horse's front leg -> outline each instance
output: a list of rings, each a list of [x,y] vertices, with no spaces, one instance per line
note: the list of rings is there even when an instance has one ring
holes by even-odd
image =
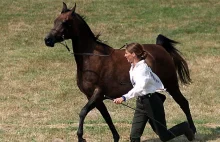
[[[98,99],[100,94],[100,90],[98,88],[96,89],[95,90],[92,96],[88,101],[86,105],[84,106],[80,112],[79,116],[80,118],[79,125],[77,133],[78,138],[78,142],[86,142],[85,138],[84,140],[83,137],[83,124],[86,116],[94,107],[95,109],[95,104]]]
[[[109,114],[107,109],[104,103],[103,102],[99,102],[96,106],[96,107],[100,112],[108,125],[113,135],[114,141],[114,142],[118,142],[120,137],[112,121],[110,114]]]

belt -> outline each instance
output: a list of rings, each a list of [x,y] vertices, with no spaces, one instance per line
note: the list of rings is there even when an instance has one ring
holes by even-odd
[[[142,100],[148,98],[150,98],[153,94],[154,93],[150,93],[148,94],[147,94],[143,96],[138,96],[137,98],[138,100]]]

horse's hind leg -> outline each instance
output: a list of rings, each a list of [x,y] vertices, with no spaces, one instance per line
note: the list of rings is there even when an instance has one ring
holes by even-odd
[[[191,113],[190,111],[189,104],[187,100],[182,94],[179,89],[179,88],[175,90],[168,90],[170,94],[171,96],[172,94],[173,99],[177,102],[185,114],[186,116],[191,129],[192,129],[195,134],[196,132],[196,128],[192,119]]]
[[[108,125],[113,135],[114,141],[114,142],[118,142],[120,137],[112,121],[111,116],[110,116],[106,107],[104,103],[102,102],[101,102],[97,104],[96,107],[100,112]]]

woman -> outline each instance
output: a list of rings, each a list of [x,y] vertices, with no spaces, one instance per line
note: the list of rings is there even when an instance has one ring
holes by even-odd
[[[194,133],[190,128],[188,123],[184,122],[177,125],[168,130],[166,124],[164,108],[163,103],[165,101],[166,97],[158,92],[162,90],[165,90],[163,85],[161,81],[157,75],[153,73],[146,63],[144,59],[147,57],[147,53],[143,49],[141,45],[137,43],[132,43],[126,46],[125,55],[126,58],[131,65],[130,71],[129,71],[131,83],[132,83],[133,87],[128,93],[119,98],[113,99],[114,103],[119,104],[132,98],[137,97],[136,105],[136,109],[134,115],[131,129],[130,138],[131,142],[139,142],[144,130],[146,124],[148,120],[152,128],[162,141],[167,141],[173,139],[173,138],[184,134],[190,142],[194,139]]]

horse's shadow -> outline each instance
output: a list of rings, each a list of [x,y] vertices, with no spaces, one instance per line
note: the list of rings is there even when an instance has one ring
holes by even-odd
[[[195,140],[192,141],[195,142],[200,142],[215,141],[220,141],[220,127],[215,127],[217,128],[205,128],[204,131],[206,133],[207,131],[207,134],[200,133],[197,133],[195,136]],[[169,141],[170,142],[184,142],[188,141],[185,136],[181,136],[179,137]],[[160,142],[162,141],[158,138],[154,139],[143,140],[142,142]]]

